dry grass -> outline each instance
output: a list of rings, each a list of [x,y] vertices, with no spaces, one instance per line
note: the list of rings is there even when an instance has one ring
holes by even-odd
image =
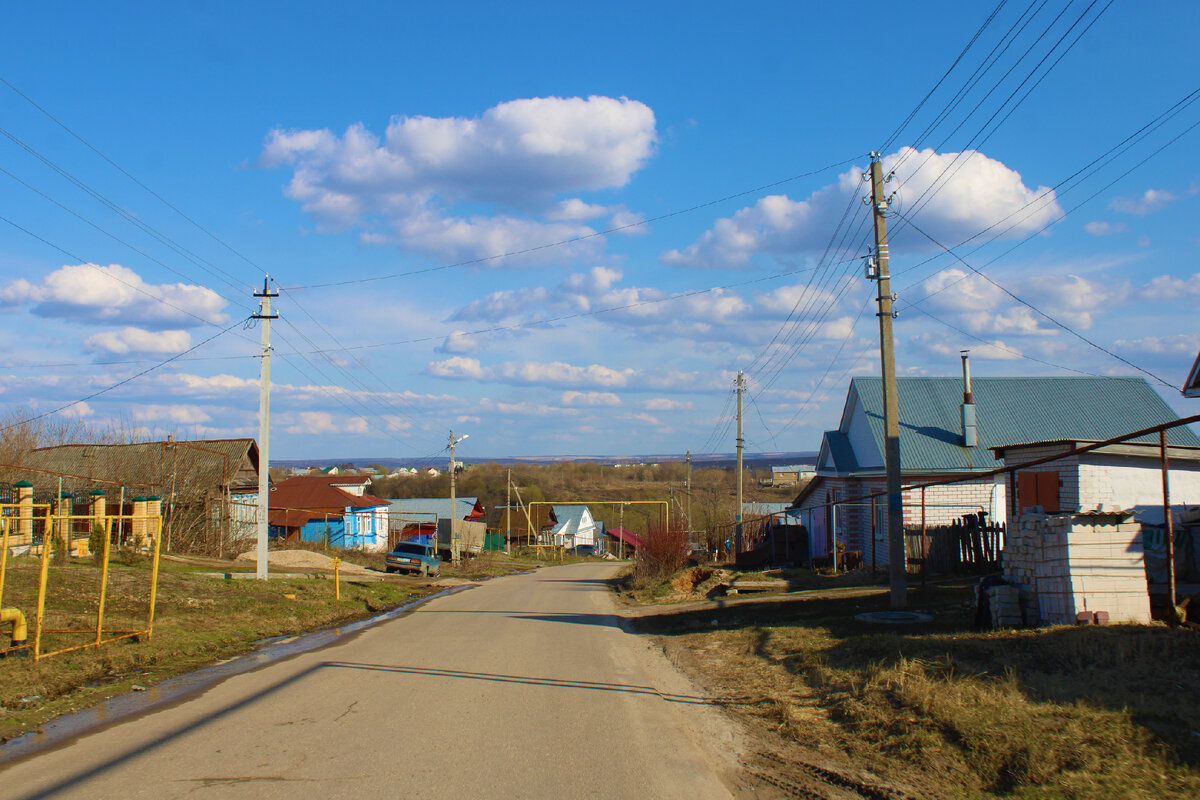
[[[882,629],[853,621],[853,614],[885,603],[873,598],[742,605],[647,620],[647,629],[668,635],[668,649],[718,696],[738,699],[730,705],[776,735],[857,764],[867,765],[932,797],[1147,798],[1200,797],[1200,633],[1159,627],[1118,626],[979,633],[968,631],[965,590],[931,590],[913,605],[935,612],[935,622],[920,628]],[[715,618],[717,630],[686,633],[711,626]]]

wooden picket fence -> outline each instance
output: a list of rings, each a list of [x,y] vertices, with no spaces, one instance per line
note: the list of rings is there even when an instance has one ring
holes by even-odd
[[[928,574],[982,574],[999,570],[1001,553],[1004,541],[1005,525],[988,520],[984,512],[961,517],[950,525],[927,527],[923,535],[920,526],[907,526],[905,530],[909,569]]]

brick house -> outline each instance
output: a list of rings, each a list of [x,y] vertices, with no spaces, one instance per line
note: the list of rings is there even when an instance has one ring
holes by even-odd
[[[1178,418],[1144,379],[1125,377],[998,377],[973,379],[968,405],[963,381],[957,378],[898,378],[898,397],[902,486],[947,479],[968,479],[959,484],[903,492],[905,525],[942,525],[964,515],[985,512],[992,521],[1005,522],[1010,516],[1014,487],[1005,475],[970,478],[1002,466],[996,459],[1005,450],[1015,455],[1015,443],[1101,441]],[[834,506],[829,503],[885,490],[882,386],[879,378],[852,379],[838,429],[824,432],[815,477],[793,501],[809,531],[813,555],[827,555],[835,537],[850,550],[863,550],[866,564],[887,562],[886,498]],[[1200,446],[1200,439],[1187,427],[1168,431],[1168,444],[1188,448]],[[1060,502],[1072,502],[1071,511],[1080,501],[1067,492]],[[1047,492],[1050,478],[1042,479]]]

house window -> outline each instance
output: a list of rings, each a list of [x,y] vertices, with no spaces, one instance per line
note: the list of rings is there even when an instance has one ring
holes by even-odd
[[[1060,509],[1059,494],[1060,480],[1058,471],[1047,471],[1043,472],[1024,471],[1017,473],[1017,482],[1018,506],[1021,510],[1040,505],[1045,513],[1058,513]]]

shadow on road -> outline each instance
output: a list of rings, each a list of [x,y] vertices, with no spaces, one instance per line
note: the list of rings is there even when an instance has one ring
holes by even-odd
[[[455,610],[451,609],[433,610],[427,609],[419,612],[425,614],[501,614],[513,619],[524,619],[608,627],[620,627],[622,617],[612,614],[599,614],[556,612],[551,611],[541,612],[521,612],[490,609],[467,609]]]
[[[62,778],[48,787],[22,796],[23,800],[40,800],[57,796],[63,792],[85,786],[89,781],[150,753],[156,749],[212,724],[224,722],[230,715],[247,708],[324,670],[355,670],[464,680],[551,687],[556,688],[656,696],[667,702],[690,705],[731,706],[755,702],[748,698],[710,698],[661,692],[652,686],[542,677],[473,672],[439,668],[429,668],[347,662],[321,662],[215,711],[199,717],[152,741],[113,756],[104,763]],[[74,740],[64,739],[59,746],[68,745]],[[606,616],[602,615],[562,615],[567,616]]]
[[[693,705],[728,705],[735,701],[714,699],[698,696],[673,694],[661,692],[652,686],[591,681],[464,671],[460,670],[357,663],[351,662],[327,662],[324,667],[367,671],[454,678],[458,679],[562,688],[638,694],[657,696],[668,702]]]

